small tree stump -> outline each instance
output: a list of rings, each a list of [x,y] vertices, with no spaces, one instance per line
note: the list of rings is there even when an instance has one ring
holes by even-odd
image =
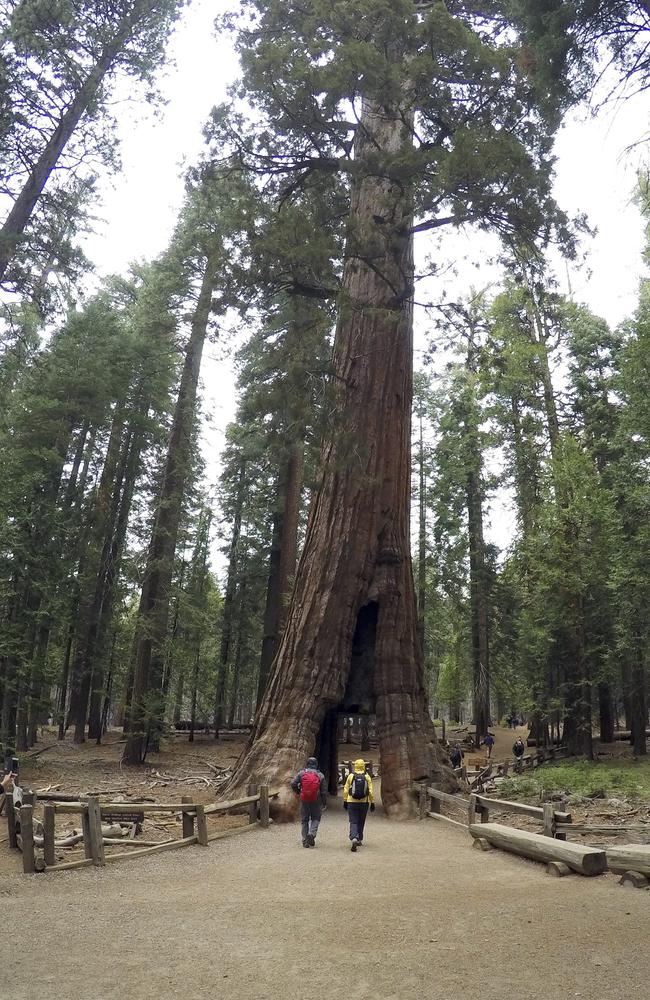
[[[484,852],[492,850],[492,848],[488,841],[485,838],[479,837],[474,840],[472,846],[474,850],[479,850]]]
[[[647,888],[649,884],[647,877],[639,872],[633,871],[628,871],[624,873],[619,881],[619,885],[629,888]]]
[[[546,870],[547,874],[558,878],[567,876],[571,874],[572,870],[569,866],[562,862],[554,861],[547,862]]]

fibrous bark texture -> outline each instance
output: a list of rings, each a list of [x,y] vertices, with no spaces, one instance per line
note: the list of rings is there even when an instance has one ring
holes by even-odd
[[[444,788],[456,785],[436,740],[427,705],[410,552],[409,527],[412,376],[412,272],[411,201],[407,184],[391,180],[389,164],[412,138],[404,114],[365,104],[354,153],[359,167],[353,182],[342,293],[334,347],[334,363],[337,423],[321,456],[321,481],[313,503],[287,621],[249,745],[226,792],[252,779],[286,787],[288,778],[316,748],[327,714],[344,704],[350,710],[353,690],[358,713],[376,713],[384,807],[393,815],[406,815],[411,809],[411,781],[434,777]]]

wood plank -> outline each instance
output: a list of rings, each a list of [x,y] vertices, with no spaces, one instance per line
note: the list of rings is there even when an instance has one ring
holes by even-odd
[[[55,864],[55,811],[53,807],[50,803],[45,803],[43,810],[44,815],[43,826],[44,832],[43,837],[44,859],[46,865],[51,866]]]
[[[199,842],[196,835],[191,837],[163,842],[155,846],[142,848],[136,851],[106,855],[106,862],[113,862],[145,856],[190,845]]]
[[[23,872],[27,874],[34,873],[36,869],[35,862],[34,837],[33,826],[33,805],[23,805],[20,809],[20,823],[22,847]]]
[[[437,801],[452,805],[457,806],[463,809],[467,809],[469,802],[469,798],[463,796],[458,794],[452,794],[444,792],[431,786],[429,786],[427,790],[430,797],[435,798]]]
[[[516,802],[512,802],[505,800],[495,799],[478,794],[477,799],[480,804],[487,807],[491,811],[506,811],[531,816],[543,821],[543,808],[532,806],[525,803]]]
[[[546,863],[553,861],[562,861],[581,874],[590,876],[601,874],[605,869],[607,862],[605,851],[583,845],[560,841],[535,833],[520,830],[494,823],[471,824],[469,830],[472,837],[483,837],[495,846],[512,853]]]
[[[437,813],[430,811],[427,812],[427,816],[433,819],[439,820],[443,822],[463,829],[468,831],[468,825]]]
[[[619,825],[583,824],[561,823],[557,823],[556,828],[564,833],[568,832],[571,833],[587,834],[591,833],[598,834],[610,833],[625,834],[629,832],[644,832],[650,836],[650,824],[646,823],[642,823]]]
[[[72,870],[80,868],[93,866],[93,862],[91,858],[85,859],[78,859],[66,862],[59,863],[46,867],[46,872],[57,871]]]
[[[228,830],[215,832],[208,835],[208,841],[211,843],[217,840],[224,839],[230,836],[252,831],[258,828],[258,824],[251,825],[251,823],[243,826],[234,828]]]

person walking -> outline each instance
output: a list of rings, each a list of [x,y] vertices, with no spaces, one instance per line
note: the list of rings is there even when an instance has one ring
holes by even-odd
[[[327,792],[325,778],[322,772],[318,771],[318,760],[311,756],[307,761],[306,767],[300,770],[291,783],[292,790],[300,796],[300,809],[302,844],[304,848],[315,847],[315,842],[323,810],[327,804]]]
[[[348,814],[349,824],[349,838],[351,842],[351,851],[356,852],[358,847],[363,844],[364,828],[368,811],[375,812],[372,778],[366,772],[366,767],[364,759],[358,759],[353,763],[354,770],[348,775],[343,791],[343,805]]]
[[[512,749],[513,754],[515,758],[515,769],[517,772],[521,771],[522,764],[522,760],[525,750],[525,745],[521,737],[518,737],[514,743]]]
[[[495,743],[495,739],[493,735],[489,732],[482,741],[482,743],[486,748],[487,759],[490,761],[493,747]]]
[[[450,761],[454,769],[462,767],[462,760],[463,758],[462,751],[458,743],[451,747],[449,753]]]

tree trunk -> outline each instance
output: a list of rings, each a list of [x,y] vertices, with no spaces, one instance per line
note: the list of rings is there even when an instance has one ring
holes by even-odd
[[[426,479],[424,459],[423,419],[421,411],[419,417],[419,450],[418,454],[419,470],[419,525],[418,548],[418,633],[424,665],[426,669],[427,660],[425,638],[426,588],[426,564],[427,546],[426,523],[426,499],[425,495]]]
[[[226,588],[223,605],[219,665],[216,684],[214,714],[215,741],[219,739],[219,730],[222,725],[225,712],[225,697],[228,674],[228,667],[232,641],[233,615],[237,583],[238,549],[244,500],[246,462],[242,460],[240,467],[231,541],[229,549],[229,558]]]
[[[57,126],[37,160],[0,231],[0,283],[4,277],[8,266],[15,254],[20,241],[48,179],[66,145],[96,96],[104,79],[129,35],[133,25],[133,15],[129,15],[125,20],[112,39],[104,48],[95,65],[81,85],[77,94],[63,114]]]
[[[631,742],[635,756],[645,756],[647,752],[647,739],[646,735],[647,719],[647,703],[644,658],[644,646],[638,636],[635,649],[631,672],[632,715],[631,720]]]
[[[104,677],[106,640],[112,623],[118,580],[144,440],[142,428],[131,429],[126,437],[123,458],[115,489],[115,501],[119,507],[110,537],[106,538],[107,550],[102,563],[101,602],[95,609],[97,617],[93,618],[91,624],[94,635],[94,642],[87,652],[91,659],[87,669],[92,673],[93,682],[88,715],[88,739],[100,740],[102,735],[101,708],[104,691]]]
[[[134,675],[128,739],[125,747],[123,759],[125,763],[139,764],[145,759],[150,728],[158,725],[162,715],[160,688],[163,672],[172,573],[184,490],[191,464],[192,430],[195,417],[197,389],[203,348],[209,319],[214,276],[214,264],[208,259],[193,317],[171,432],[138,613]]]
[[[315,750],[326,715],[344,701],[348,686],[357,686],[376,711],[381,763],[383,804],[392,815],[410,815],[413,780],[433,777],[445,787],[456,787],[452,772],[445,766],[428,713],[410,554],[409,523],[410,489],[410,424],[412,393],[412,308],[413,278],[410,194],[401,177],[399,183],[390,179],[390,164],[412,139],[401,110],[393,112],[364,103],[361,125],[357,131],[355,154],[358,169],[353,180],[342,293],[334,349],[337,430],[323,448],[321,481],[310,515],[288,619],[249,745],[227,787],[226,795],[253,778],[285,789],[289,778]],[[352,670],[353,641],[361,620],[366,621],[365,646],[355,658],[358,676]]]
[[[489,620],[483,524],[482,495],[480,481],[481,456],[478,450],[471,458],[472,467],[468,473],[466,493],[467,498],[470,576],[470,598],[472,645],[474,718],[476,728],[477,746],[487,733],[490,722],[489,628]]]
[[[614,708],[611,690],[609,684],[605,682],[601,682],[598,686],[600,725],[600,741],[603,743],[613,743],[615,729]]]
[[[75,653],[72,666],[72,679],[73,701],[70,714],[75,727],[74,743],[85,742],[85,730],[88,707],[96,630],[104,592],[104,581],[117,512],[113,491],[123,444],[124,412],[122,405],[118,405],[114,414],[104,465],[93,503],[89,536],[86,549],[87,561],[81,584],[77,621]]]
[[[278,639],[286,618],[287,602],[292,579],[296,570],[300,500],[303,480],[304,444],[302,439],[292,444],[286,466],[279,479],[276,510],[273,515],[272,536],[265,610],[264,614],[262,647],[260,661],[257,697],[257,704],[261,702],[277,647]]]

